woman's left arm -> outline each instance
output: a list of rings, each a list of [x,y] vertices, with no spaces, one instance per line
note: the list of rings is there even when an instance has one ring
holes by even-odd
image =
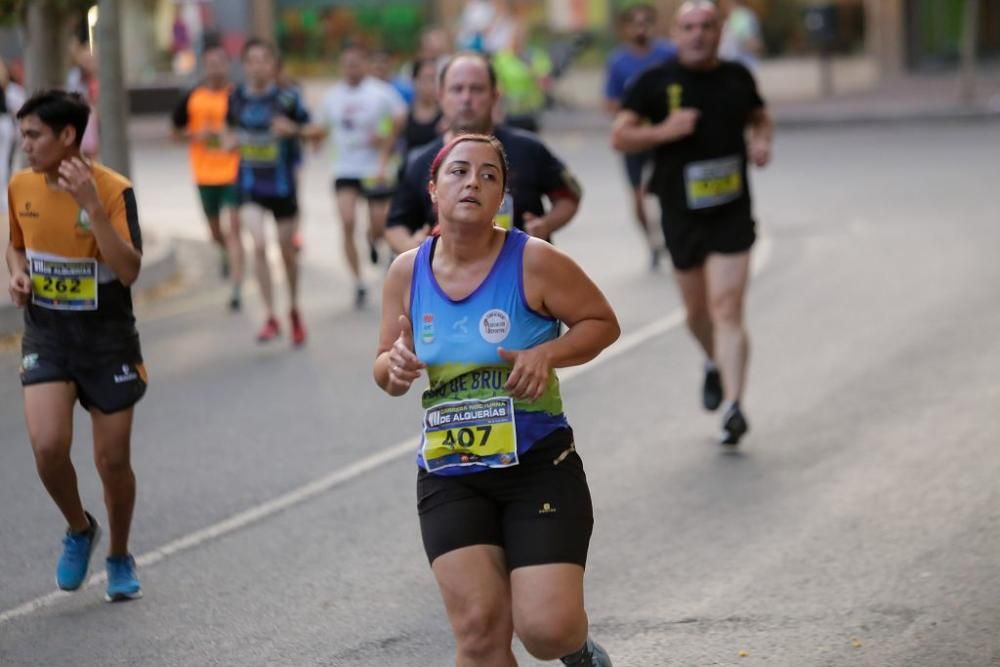
[[[500,350],[501,357],[514,365],[506,389],[516,398],[537,399],[546,388],[550,369],[578,365],[588,362],[613,343],[620,336],[620,327],[615,314],[605,296],[591,279],[570,257],[543,241],[529,239],[524,252],[524,286],[528,305],[538,312],[552,316],[567,325],[568,331],[562,336],[527,350]]]

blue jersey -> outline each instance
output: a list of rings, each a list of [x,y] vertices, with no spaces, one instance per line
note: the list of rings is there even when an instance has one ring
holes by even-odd
[[[626,46],[619,47],[609,55],[607,65],[605,91],[605,98],[610,100],[621,101],[630,82],[639,74],[653,66],[664,63],[676,54],[676,49],[670,41],[660,39],[654,41],[649,52],[645,55],[639,56]]]
[[[296,91],[292,89],[273,86],[261,95],[253,95],[242,85],[234,89],[230,96],[226,124],[238,134],[241,158],[237,185],[243,195],[270,197],[291,197],[296,194],[294,172],[299,153],[298,138],[280,138],[273,135],[270,130],[273,119],[278,116],[284,116],[299,124],[309,123],[309,115]]]
[[[474,292],[461,300],[453,300],[441,289],[432,272],[432,257],[437,239],[432,237],[421,244],[415,257],[410,294],[410,310],[416,355],[426,365],[430,386],[422,393],[425,416],[424,442],[417,464],[437,474],[462,474],[515,464],[518,456],[555,430],[568,426],[562,407],[558,380],[553,370],[541,398],[535,401],[511,399],[504,389],[512,366],[500,358],[497,349],[519,350],[532,348],[559,337],[559,322],[532,310],[525,300],[523,281],[523,252],[529,237],[518,229],[508,230],[504,244],[489,274]],[[440,455],[428,462],[427,437],[438,437]],[[510,449],[504,451],[501,434],[507,427]]]

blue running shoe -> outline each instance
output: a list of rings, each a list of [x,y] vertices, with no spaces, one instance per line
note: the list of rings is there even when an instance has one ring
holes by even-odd
[[[59,588],[66,591],[74,591],[80,588],[86,578],[90,558],[101,535],[101,530],[97,522],[89,513],[85,513],[91,527],[86,532],[74,534],[67,531],[63,541],[63,552],[58,562],[56,576],[56,583]]]
[[[598,644],[589,637],[580,652],[561,658],[561,662],[565,665],[571,667],[612,667],[612,663],[606,651]]]
[[[113,602],[138,599],[142,597],[141,587],[135,571],[135,559],[130,555],[111,557],[106,558],[107,584],[106,601]]]

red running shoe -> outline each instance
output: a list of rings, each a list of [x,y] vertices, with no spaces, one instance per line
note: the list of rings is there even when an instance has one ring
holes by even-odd
[[[300,315],[298,311],[294,309],[290,311],[290,315],[292,335],[292,344],[296,347],[302,346],[306,340],[306,331]]]
[[[280,336],[280,325],[276,318],[270,316],[257,335],[257,343],[266,343],[271,341]]]

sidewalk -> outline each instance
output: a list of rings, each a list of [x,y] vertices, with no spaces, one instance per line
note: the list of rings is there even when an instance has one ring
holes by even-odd
[[[846,94],[823,99],[781,101],[774,104],[774,113],[779,123],[798,126],[882,121],[1000,119],[1000,71],[989,71],[977,80],[976,101],[965,107],[959,101],[959,82],[957,74],[910,76],[887,82],[873,90]]]

